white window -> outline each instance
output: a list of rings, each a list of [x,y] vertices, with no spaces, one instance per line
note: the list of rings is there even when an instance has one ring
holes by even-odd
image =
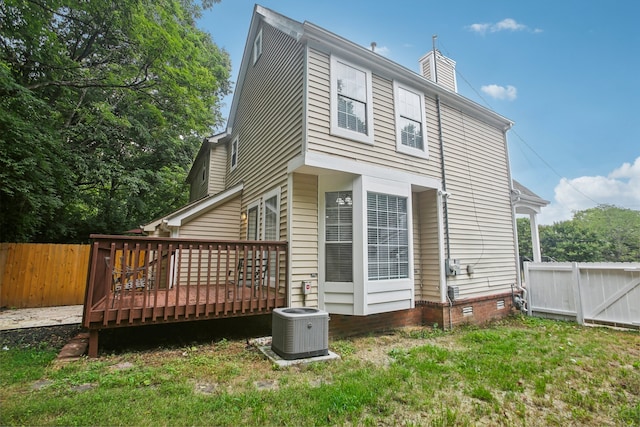
[[[426,124],[424,110],[424,98],[421,92],[405,88],[394,81],[395,106],[395,110],[397,141],[397,151],[420,157],[427,158],[427,152]]]
[[[247,240],[258,240],[259,232],[259,202],[256,202],[248,206],[247,221]]]
[[[409,278],[409,242],[407,208],[407,197],[367,192],[367,236],[368,258],[368,280],[379,280],[402,279]]]
[[[238,141],[238,137],[237,137],[232,141],[231,146],[231,170],[233,170],[236,168],[238,161],[238,147],[239,143]]]
[[[264,195],[263,225],[263,240],[271,241],[275,241],[279,240],[279,197],[279,189],[278,189]]]
[[[352,191],[342,191],[340,192],[325,192],[325,281],[330,282],[353,282],[353,222]]]
[[[253,64],[255,64],[261,55],[262,53],[262,29],[260,29],[257,34],[254,40],[253,49]]]
[[[331,56],[331,133],[335,135],[366,143],[373,144],[373,118],[371,73],[368,71]]]

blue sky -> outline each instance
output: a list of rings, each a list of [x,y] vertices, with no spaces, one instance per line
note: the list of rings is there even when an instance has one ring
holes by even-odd
[[[640,0],[558,0],[514,1],[510,0],[406,1],[264,0],[260,4],[297,21],[308,21],[363,46],[376,42],[377,52],[418,73],[418,59],[432,49],[432,35],[437,34],[437,47],[457,63],[458,93],[516,122],[508,137],[512,176],[550,203],[538,218],[543,225],[570,219],[573,211],[586,209],[602,203],[640,210],[640,32],[637,23],[640,12]],[[251,0],[224,0],[203,14],[199,27],[211,34],[216,44],[229,52],[232,62],[232,81],[236,81],[254,5]],[[223,111],[226,116],[231,100],[229,96]]]

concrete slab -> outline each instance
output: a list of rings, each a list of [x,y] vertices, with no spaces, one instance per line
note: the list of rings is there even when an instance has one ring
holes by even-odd
[[[82,323],[83,305],[74,305],[72,306],[64,306],[37,308],[17,309],[9,309],[0,311],[0,330],[9,330],[25,328],[78,324]]]
[[[339,359],[341,359],[339,355],[329,350],[329,354],[328,355],[312,357],[290,360],[286,360],[282,358],[271,349],[271,337],[263,337],[250,340],[250,344],[255,345],[267,358],[280,367],[284,367],[302,364]]]

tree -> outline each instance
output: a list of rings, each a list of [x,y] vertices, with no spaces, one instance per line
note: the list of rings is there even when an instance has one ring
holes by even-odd
[[[573,221],[578,222],[588,229],[592,231],[606,241],[606,245],[602,251],[602,257],[601,261],[618,262],[640,262],[640,211],[631,210],[609,205],[601,205],[593,208],[578,212],[574,216]]]
[[[0,100],[0,162],[3,185],[0,191],[0,222],[3,241],[84,241],[91,232],[118,233],[172,210],[186,201],[184,178],[202,138],[221,122],[220,99],[230,91],[228,54],[217,47],[208,34],[196,28],[195,21],[203,7],[211,7],[211,0],[196,4],[191,0],[133,0],[94,2],[79,0],[5,0],[0,6]]]
[[[532,240],[531,236],[530,219],[528,218],[521,217],[516,219],[517,225],[519,256],[528,258],[529,260],[533,260]]]
[[[559,262],[594,262],[602,260],[602,249],[606,243],[603,239],[594,232],[583,226],[575,221],[571,220],[556,223],[551,226],[540,226],[540,232],[541,248],[544,256],[550,257]]]

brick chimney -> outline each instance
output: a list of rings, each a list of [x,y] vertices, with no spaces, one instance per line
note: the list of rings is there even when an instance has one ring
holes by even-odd
[[[446,57],[438,50],[432,50],[425,55],[419,60],[421,73],[424,77],[452,91],[457,92],[457,83],[455,70],[456,62]]]

